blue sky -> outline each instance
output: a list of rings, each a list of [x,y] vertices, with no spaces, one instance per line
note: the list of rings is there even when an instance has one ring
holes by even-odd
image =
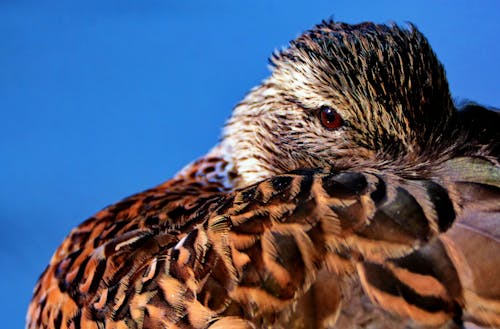
[[[0,232],[0,290],[2,294],[0,313],[3,328],[21,328],[33,286],[56,248],[70,229],[103,207],[124,197],[166,180],[185,164],[206,152],[218,139],[222,125],[236,102],[268,74],[267,58],[274,49],[284,46],[301,32],[328,17],[352,23],[368,20],[379,22],[415,23],[429,39],[447,71],[452,93],[456,97],[499,107],[498,77],[500,73],[500,25],[498,1],[442,1],[353,1],[163,1],[155,0],[19,1],[3,0],[0,4],[0,219],[3,228]]]

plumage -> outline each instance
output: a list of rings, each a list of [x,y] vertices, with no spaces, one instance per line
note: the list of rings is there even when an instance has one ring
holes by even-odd
[[[465,321],[487,326],[500,326],[500,260],[498,256],[500,217],[499,113],[471,103],[459,112],[451,100],[443,68],[422,34],[413,25],[409,29],[368,23],[352,25],[327,21],[298,37],[289,47],[272,56],[272,75],[251,91],[234,110],[218,146],[165,183],[106,208],[73,230],[56,252],[36,286],[28,313],[27,328],[318,328],[343,327],[382,328],[390,321],[393,328],[417,325],[460,325]]]

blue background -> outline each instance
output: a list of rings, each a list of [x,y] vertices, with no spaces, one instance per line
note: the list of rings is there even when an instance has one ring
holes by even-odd
[[[201,155],[217,142],[220,130],[232,107],[250,88],[267,76],[267,58],[274,49],[284,46],[302,31],[328,17],[352,23],[369,20],[380,23],[413,21],[428,38],[447,70],[453,96],[499,107],[498,78],[500,74],[500,25],[498,1],[482,1],[479,6],[470,1],[380,1],[159,1],[153,0],[19,1],[1,0],[0,5],[0,220],[3,228],[0,232],[0,316],[3,328],[22,328],[33,285],[56,248],[71,228],[106,205],[167,179],[185,164]]]

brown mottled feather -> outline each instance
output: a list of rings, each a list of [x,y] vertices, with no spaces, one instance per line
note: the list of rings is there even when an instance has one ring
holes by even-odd
[[[298,38],[272,58],[273,74],[253,91],[235,108],[218,146],[165,183],[106,208],[74,229],[59,247],[36,286],[28,312],[27,328],[332,328],[383,328],[388,322],[393,329],[421,325],[460,327],[465,320],[484,326],[500,326],[500,290],[496,278],[500,277],[498,220],[500,211],[499,113],[471,103],[458,113],[450,97],[444,70],[423,35],[413,27],[407,30],[394,26],[324,22]],[[343,125],[337,129],[324,129],[317,113],[326,106],[334,109],[342,118]]]
[[[237,316],[236,323],[246,319],[260,326],[272,325],[276,321],[275,316],[290,307],[315,281],[317,273],[323,266],[328,252],[343,248],[360,257],[372,257],[374,252],[363,247],[367,234],[362,228],[372,225],[376,213],[391,206],[391,192],[397,200],[398,188],[408,183],[382,173],[363,173],[359,172],[323,173],[313,170],[280,175],[235,192],[203,192],[205,188],[222,188],[216,185],[199,186],[197,198],[186,194],[183,200],[162,186],[131,197],[101,212],[85,222],[70,234],[71,247],[62,246],[56,253],[35,292],[35,299],[41,303],[33,303],[29,313],[40,322],[32,322],[30,326],[69,327],[90,328],[104,326],[120,326],[153,328],[175,326],[207,329],[222,316]],[[401,231],[396,229],[383,237],[389,242],[394,234],[394,241],[375,253],[377,257],[398,254],[405,250],[410,250],[435,233],[422,236],[404,232],[405,239],[400,238]],[[391,229],[396,223],[384,222],[380,228]],[[176,186],[193,183],[177,181]],[[182,212],[178,210],[180,203],[184,204]],[[363,240],[355,239],[362,232]],[[351,216],[342,216],[348,210]]]

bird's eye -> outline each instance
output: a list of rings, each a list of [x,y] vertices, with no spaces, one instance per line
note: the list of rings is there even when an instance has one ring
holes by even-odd
[[[332,108],[328,106],[323,106],[320,108],[319,117],[320,115],[320,120],[323,126],[328,129],[331,130],[337,129],[343,125],[343,120],[339,113],[335,110]]]

